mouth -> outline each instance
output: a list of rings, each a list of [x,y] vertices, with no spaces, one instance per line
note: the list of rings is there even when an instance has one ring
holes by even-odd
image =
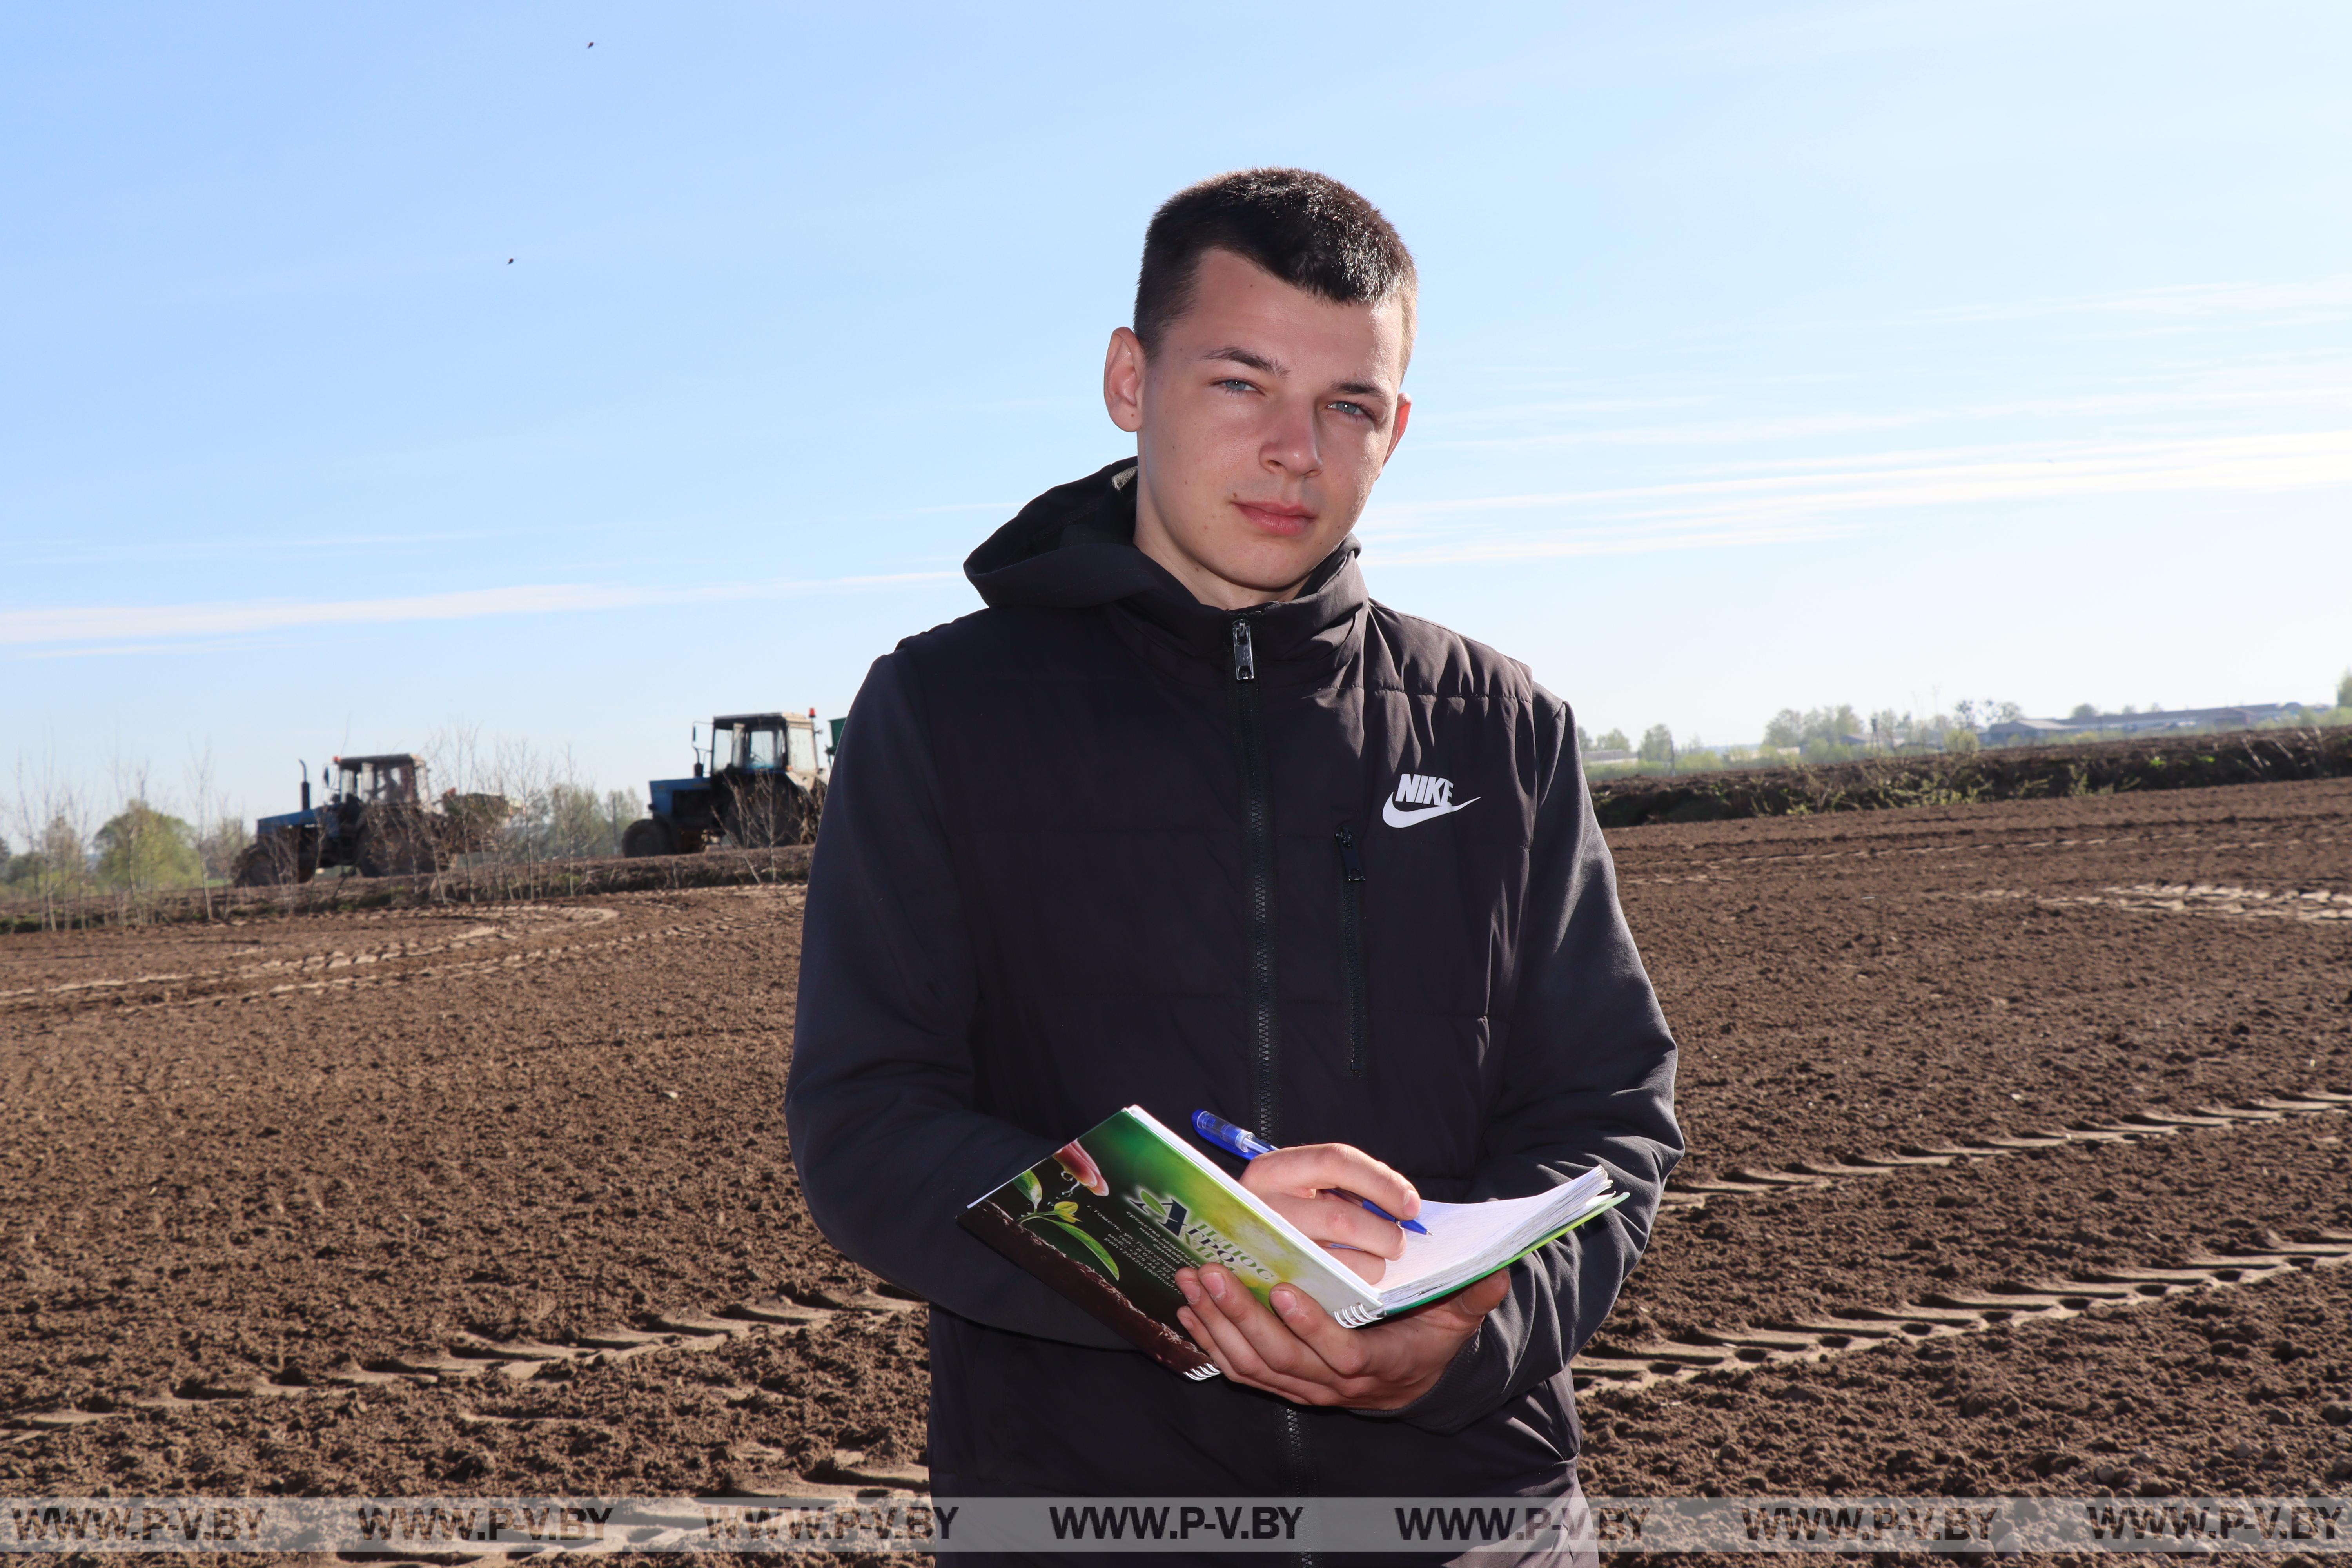
[[[1261,532],[1278,538],[1297,538],[1307,532],[1316,520],[1316,512],[1301,504],[1273,501],[1250,501],[1235,500],[1235,508]]]

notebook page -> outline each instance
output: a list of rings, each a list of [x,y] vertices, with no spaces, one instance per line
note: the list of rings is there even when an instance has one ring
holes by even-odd
[[[1405,1257],[1389,1265],[1377,1287],[1384,1302],[1394,1303],[1432,1293],[1420,1288],[1429,1281],[1473,1279],[1527,1249],[1538,1240],[1584,1215],[1611,1184],[1606,1168],[1595,1166],[1561,1185],[1521,1198],[1458,1205],[1424,1201],[1417,1217],[1431,1234],[1419,1237],[1407,1231]]]
[[[1484,1253],[1506,1258],[1517,1249],[1510,1245],[1512,1238],[1557,1205],[1561,1194],[1557,1190],[1523,1198],[1456,1205],[1424,1200],[1416,1216],[1431,1234],[1424,1237],[1405,1233],[1406,1250],[1403,1258],[1391,1261],[1373,1288],[1384,1296],[1408,1289],[1455,1268],[1472,1264]]]

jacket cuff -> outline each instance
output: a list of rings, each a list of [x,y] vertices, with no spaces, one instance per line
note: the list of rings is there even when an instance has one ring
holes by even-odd
[[[1422,1395],[1408,1404],[1390,1409],[1356,1409],[1354,1415],[1375,1420],[1400,1420],[1441,1433],[1459,1430],[1484,1413],[1487,1404],[1477,1393],[1479,1354],[1490,1331],[1491,1313],[1464,1342],[1433,1385]]]

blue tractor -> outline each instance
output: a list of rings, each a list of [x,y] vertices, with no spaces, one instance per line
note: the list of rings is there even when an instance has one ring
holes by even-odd
[[[827,770],[822,763],[816,717],[813,709],[807,715],[770,712],[714,717],[707,758],[698,738],[693,773],[688,777],[649,781],[650,816],[631,824],[623,834],[622,852],[629,858],[696,852],[719,838],[737,846],[761,847],[814,842],[823,806]]]
[[[430,795],[424,762],[412,753],[335,757],[321,781],[330,793],[324,805],[315,806],[306,764],[299,810],[257,820],[253,843],[242,853],[233,874],[237,887],[308,882],[320,870],[346,867],[364,876],[408,875],[438,871],[462,853],[489,848],[512,809],[501,796],[446,792],[436,800]]]

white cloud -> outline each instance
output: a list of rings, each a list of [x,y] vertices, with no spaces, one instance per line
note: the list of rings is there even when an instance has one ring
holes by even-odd
[[[1426,501],[1380,509],[1361,530],[1371,542],[1426,546],[1381,552],[1381,561],[1401,563],[1519,559],[1812,541],[1853,530],[1831,518],[1932,506],[2103,495],[2170,493],[2275,493],[2352,486],[2352,429],[2164,442],[2039,444],[1954,450],[1901,452],[1750,465],[1746,473],[1664,485]],[[1506,534],[1479,521],[1524,513],[1550,513],[1541,524]]]
[[[121,539],[102,534],[94,540],[79,533],[62,533],[50,550],[16,558],[32,565],[74,565],[119,563],[154,563],[233,559],[264,553],[276,560],[379,556],[436,545],[475,542],[488,536],[476,531],[343,534],[302,534],[273,538],[215,538]]]
[[[1383,565],[1464,563],[1673,552],[1823,542],[1857,532],[1863,514],[1980,502],[2152,493],[2272,493],[2352,487],[2352,428],[2169,441],[2040,443],[1890,452],[1717,467],[1712,476],[1669,484],[1417,501],[1376,507],[1360,529]],[[0,646],[30,648],[108,642],[155,646],[175,639],[255,635],[296,627],[474,619],[854,592],[956,580],[951,569],[832,579],[650,587],[602,584],[529,584],[353,600],[217,602],[190,605],[36,607],[0,611]]]
[[[1682,421],[1561,428],[1562,417],[1599,406],[1558,403],[1511,405],[1427,415],[1416,411],[1416,430],[1434,423],[1439,430],[1420,447],[1490,452],[1537,452],[1602,446],[1722,445],[1792,440],[1987,420],[2046,419],[2095,416],[2301,410],[2339,416],[2352,410],[2352,366],[2327,363],[2289,374],[2272,369],[2258,377],[2230,370],[2199,372],[2193,378],[2168,378],[2066,396],[1867,412],[1840,411],[1689,418]],[[1727,396],[1676,400],[1695,415],[1727,401]],[[1452,431],[1503,430],[1530,424],[1539,427],[1523,434],[1448,434]]]
[[[2151,319],[2209,319],[2274,315],[2304,320],[2311,315],[2334,316],[2352,307],[2352,277],[2313,281],[2171,285],[2108,295],[2085,295],[1929,308],[1905,318],[1922,322],[1981,322],[2074,315]]]
[[[1857,524],[1825,524],[1670,531],[1597,530],[1566,535],[1476,539],[1419,548],[1381,549],[1376,558],[1380,566],[1464,563],[1663,552],[1731,547],[1824,542],[1857,532]]]
[[[0,611],[0,646],[29,647],[111,639],[205,637],[261,633],[301,626],[366,625],[593,611],[640,606],[751,600],[864,590],[956,579],[957,572],[936,571],[800,582],[787,580],[661,588],[589,584],[535,584],[454,591],[425,595],[334,601],[245,601],[173,605],[55,606]]]
[[[1523,436],[1444,438],[1423,442],[1423,447],[1490,452],[1538,452],[1598,446],[1713,445],[1800,439],[1911,426],[1946,416],[1929,413],[1854,414],[1836,413],[1693,421],[1678,424],[1555,430]],[[1515,409],[1495,420],[1521,416]]]

